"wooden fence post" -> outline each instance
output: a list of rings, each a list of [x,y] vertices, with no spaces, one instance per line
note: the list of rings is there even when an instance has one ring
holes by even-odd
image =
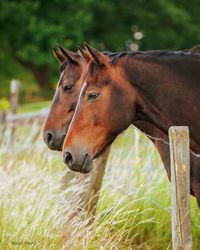
[[[2,126],[2,130],[0,140],[0,144],[3,142],[4,134],[6,130],[6,115],[7,115],[5,111],[3,111],[0,115],[0,125]]]
[[[20,81],[18,80],[11,80],[10,91],[10,100],[11,108],[11,112],[14,116],[15,114],[16,116],[17,110],[19,95]],[[11,127],[10,132],[10,137],[11,139],[14,135],[15,131],[15,127],[13,127],[15,126]]]
[[[10,89],[11,95],[10,99],[11,105],[11,110],[12,114],[16,114],[17,112],[18,101],[19,93],[20,81],[18,80],[11,80],[11,85]]]
[[[177,127],[171,127],[169,130],[170,152],[171,164],[171,174],[172,196],[172,240],[173,250],[191,250],[192,248],[191,220],[190,219],[190,207],[189,203],[190,191],[190,159],[189,136],[189,131],[188,127],[182,126]]]

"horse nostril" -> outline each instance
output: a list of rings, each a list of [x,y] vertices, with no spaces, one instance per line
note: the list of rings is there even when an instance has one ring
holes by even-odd
[[[51,145],[53,143],[53,139],[54,139],[53,133],[49,132],[46,133],[46,138],[47,144]]]
[[[73,165],[73,158],[71,153],[67,152],[66,152],[64,156],[64,163],[68,165],[69,167]]]

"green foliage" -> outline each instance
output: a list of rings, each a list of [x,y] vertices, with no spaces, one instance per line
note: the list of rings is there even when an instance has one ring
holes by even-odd
[[[9,46],[6,42],[5,37],[4,39],[0,39],[0,47],[1,45],[0,54],[0,97],[5,96],[9,97],[10,91],[10,83],[11,79],[21,79],[22,81],[22,85],[20,89],[20,94],[24,94],[22,93],[27,90],[27,86],[32,89],[32,88],[37,87],[34,82],[32,77],[30,73],[25,70],[15,59],[12,54],[9,48]]]
[[[85,29],[89,24],[91,14],[88,9],[90,0],[69,1],[60,1],[56,0],[50,1],[28,1],[24,0],[6,1],[0,1],[0,21],[2,29],[1,30],[2,35],[6,38],[15,56],[24,61],[39,65],[49,64],[50,66],[53,60],[50,49],[58,43],[62,43],[62,45],[71,48],[75,45],[82,43],[83,35]]]
[[[19,104],[18,113],[24,113],[29,112],[38,111],[42,109],[49,108],[51,103],[49,102],[51,101],[46,101],[44,102],[45,101],[41,102],[31,103],[20,105]]]
[[[30,79],[29,74],[25,73],[15,62],[16,60],[30,68],[33,72],[33,67],[38,69],[44,66],[50,76],[50,82],[52,83],[54,79],[58,77],[55,70],[56,63],[51,52],[51,48],[57,44],[61,44],[69,49],[75,49],[85,41],[98,48],[112,51],[130,49],[137,45],[143,50],[156,49],[182,49],[189,48],[200,42],[200,36],[199,29],[200,17],[198,9],[199,2],[195,0],[188,1],[160,0],[149,1],[145,0],[137,0],[133,1],[125,0],[103,0],[99,1],[91,0],[54,0],[50,1],[40,0],[31,1],[21,0],[1,0],[0,3],[0,47],[0,62],[6,53],[9,55],[5,62],[9,70],[5,70],[5,67],[0,68],[0,75],[3,75],[5,79],[10,79],[10,75],[9,71],[13,68],[12,74],[20,75],[22,81],[26,78]],[[142,33],[142,37],[138,37],[134,34],[138,32]],[[17,71],[24,72],[19,74]]]
[[[10,104],[8,100],[6,98],[2,98],[1,100],[0,98],[0,111],[4,110],[8,110],[10,108]]]

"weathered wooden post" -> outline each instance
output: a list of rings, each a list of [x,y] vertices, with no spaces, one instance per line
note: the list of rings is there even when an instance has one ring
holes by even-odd
[[[6,113],[4,110],[0,115],[0,125],[2,126],[2,130],[1,134],[0,143],[0,145],[3,141],[4,134],[6,130]]]
[[[15,114],[16,116],[17,110],[19,95],[20,81],[18,80],[13,80],[15,79],[11,80],[10,91],[11,95],[10,96],[11,112],[14,116]],[[10,138],[12,138],[14,134],[15,130],[15,128],[13,125],[10,129]]]
[[[191,232],[190,209],[189,201],[190,193],[190,159],[189,136],[189,131],[188,127],[182,126],[177,127],[171,127],[169,130],[170,152],[171,164],[171,175],[172,197],[172,242],[174,250],[192,250],[192,236]]]
[[[17,112],[18,101],[19,95],[20,81],[18,80],[11,80],[10,90],[11,94],[10,99],[11,106],[11,110],[12,114],[16,114]]]

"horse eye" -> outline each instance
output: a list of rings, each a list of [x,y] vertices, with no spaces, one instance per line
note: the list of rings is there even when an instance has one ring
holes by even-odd
[[[89,93],[88,96],[88,100],[94,100],[98,98],[100,94],[101,93]]]
[[[73,85],[74,84],[67,84],[63,86],[63,90],[64,92],[68,92],[72,89]]]

